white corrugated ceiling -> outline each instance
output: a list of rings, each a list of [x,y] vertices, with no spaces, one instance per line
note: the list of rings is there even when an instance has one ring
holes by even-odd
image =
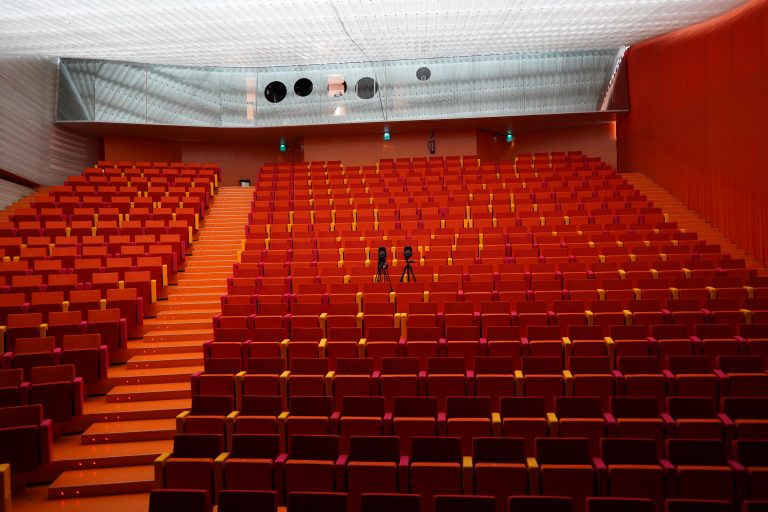
[[[0,9],[0,53],[138,61],[147,63],[204,66],[261,66],[317,64],[537,52],[618,48],[717,16],[745,2],[741,0],[227,0],[3,0]]]

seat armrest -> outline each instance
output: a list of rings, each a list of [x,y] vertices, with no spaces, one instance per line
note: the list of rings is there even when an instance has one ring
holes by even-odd
[[[39,435],[40,455],[40,464],[49,464],[52,462],[53,450],[53,423],[50,419],[46,419],[41,422],[38,431]]]
[[[400,456],[398,464],[399,490],[402,492],[409,489],[409,483],[410,477],[409,473],[410,459],[408,455]]]
[[[549,412],[551,413],[546,413],[546,418],[547,424],[549,428],[549,437],[557,437],[559,430],[559,422],[557,417],[555,413]]]
[[[444,436],[446,432],[447,428],[447,417],[445,412],[437,412],[437,426],[438,436]]]
[[[187,417],[190,416],[191,412],[190,410],[185,410],[178,414],[175,419],[176,427],[176,433],[184,433],[184,422]]]
[[[73,408],[74,406],[73,415],[76,416],[83,416],[83,406],[85,394],[85,388],[84,383],[82,377],[77,377],[72,381],[73,389],[73,395],[74,399]]]
[[[526,457],[526,465],[528,472],[529,487],[529,491],[531,495],[539,495],[539,471],[540,469],[537,460],[533,457]]]
[[[334,466],[334,472],[335,488],[337,492],[343,492],[346,488],[346,468],[349,457],[350,456],[346,454],[342,454],[336,459]]]
[[[164,465],[167,460],[172,456],[171,452],[165,452],[160,455],[154,460],[154,467],[155,487],[160,489],[165,488],[164,475]]]
[[[464,494],[473,494],[474,484],[473,480],[474,475],[473,460],[471,456],[462,456],[462,476],[463,490]]]

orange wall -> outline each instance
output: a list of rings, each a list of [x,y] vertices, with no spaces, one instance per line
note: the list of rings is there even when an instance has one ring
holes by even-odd
[[[429,131],[403,132],[392,131],[391,141],[385,142],[382,135],[363,134],[359,135],[304,136],[304,156],[307,161],[317,161],[340,160],[346,165],[361,165],[375,163],[384,158],[413,157],[431,156],[427,148]],[[436,156],[459,155],[477,155],[477,144],[475,130],[449,131],[435,130]]]
[[[158,161],[177,162],[182,161],[182,150],[181,143],[172,141],[114,135],[105,135],[103,140],[104,148],[104,159],[116,161],[122,160],[127,161]]]
[[[768,165],[765,158],[765,137],[768,132],[768,1],[752,1],[743,8],[707,23],[672,33],[631,48],[627,55],[631,112],[618,119],[619,170],[644,172],[688,206],[724,232],[737,244],[760,261],[768,264],[768,209],[765,202],[768,195]]]
[[[249,143],[202,142],[185,142],[182,146],[182,162],[210,162],[218,164],[222,169],[222,184],[226,186],[238,185],[240,179],[249,179],[253,182],[257,171],[263,164],[282,161],[291,161],[292,152],[281,153],[274,145]]]
[[[528,153],[579,150],[589,156],[600,157],[607,163],[615,168],[617,163],[615,125],[612,121],[604,123],[588,125],[577,127],[542,131],[524,132],[515,135],[514,149],[516,153]]]

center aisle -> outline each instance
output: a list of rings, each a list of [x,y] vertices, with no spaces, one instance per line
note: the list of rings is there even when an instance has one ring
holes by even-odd
[[[253,192],[251,188],[221,187],[200,230],[192,255],[187,257],[184,272],[178,273],[178,284],[169,288],[168,301],[158,302],[157,317],[145,319],[145,334],[143,339],[129,341],[129,351],[132,356],[125,365],[111,366],[108,380],[115,385],[105,396],[87,398],[84,405],[84,422],[91,425],[80,435],[64,436],[55,442],[53,472],[62,474],[42,493],[43,486],[30,488],[13,501],[14,511],[32,510],[83,511],[108,509],[112,512],[124,510],[147,510],[147,494],[154,486],[153,460],[162,452],[171,451],[176,415],[190,408],[190,374],[202,370],[203,358],[201,343],[212,338],[212,317],[220,312],[220,297],[226,293],[226,278],[232,275],[232,265],[241,246]]]

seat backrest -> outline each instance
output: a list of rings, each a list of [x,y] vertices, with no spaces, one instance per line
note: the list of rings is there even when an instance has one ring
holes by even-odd
[[[6,306],[4,307],[13,306],[20,306],[26,302],[25,293],[9,293],[7,294],[0,294],[0,306]]]
[[[381,359],[381,375],[391,375],[395,374],[402,375],[419,374],[419,359],[414,357],[386,357]]]
[[[570,464],[591,465],[592,461],[590,453],[589,441],[585,438],[536,438],[536,458],[539,464]]]
[[[603,340],[602,327],[600,326],[572,325],[568,327],[569,338],[572,340]]]
[[[729,418],[734,419],[768,419],[768,397],[725,397],[721,399],[722,403],[722,409]]]
[[[407,332],[407,341],[438,341],[441,337],[441,332],[439,327],[408,327]]]
[[[264,396],[244,395],[241,400],[241,404],[239,412],[241,416],[272,416],[276,417],[280,415],[283,410],[282,401],[282,397],[278,395],[272,396]]]
[[[376,417],[383,418],[385,411],[385,402],[384,397],[378,396],[342,396],[341,416],[370,417]]]
[[[741,336],[747,339],[763,339],[768,338],[768,322],[763,324],[743,324],[739,325],[739,332]]]
[[[362,334],[360,329],[356,327],[333,327],[329,329],[328,341],[353,341],[357,342],[362,338]]]
[[[16,340],[14,352],[17,355],[21,354],[42,353],[49,353],[53,351],[56,345],[56,341],[55,337],[37,337],[33,338],[20,338]]]
[[[486,341],[520,341],[519,327],[515,326],[489,326],[486,330]]]
[[[474,308],[471,302],[446,302],[444,308],[445,314],[473,314]],[[481,305],[481,312],[482,310],[482,303]]]
[[[67,325],[74,325],[79,324],[82,320],[82,312],[78,310],[73,311],[61,312],[58,311],[50,312],[48,316],[48,326]]]
[[[289,412],[291,416],[322,416],[329,417],[333,412],[333,397],[329,396],[295,396],[290,398]]]
[[[228,374],[232,375],[241,371],[242,371],[242,359],[239,357],[235,358],[219,357],[210,357],[204,359],[204,374]]]
[[[30,305],[41,304],[49,305],[52,304],[59,304],[64,301],[64,291],[53,291],[49,292],[48,291],[44,292],[32,292],[31,296]]]
[[[732,338],[735,332],[735,325],[729,324],[697,324],[695,327],[697,336],[702,339],[723,339]]]
[[[292,436],[289,456],[291,459],[314,460],[337,460],[339,453],[339,448],[340,440],[339,436],[331,435],[304,435],[296,434]]]
[[[659,410],[657,398],[652,397],[621,397],[615,396],[610,398],[611,413],[616,418],[659,418]]]
[[[371,375],[374,370],[374,359],[370,358],[339,358],[336,362],[336,375]]]
[[[763,361],[760,356],[754,355],[756,356],[718,356],[718,367],[724,372],[728,374],[743,373],[760,373],[764,371]]]
[[[544,418],[546,415],[546,409],[544,397],[502,397],[500,400],[500,414],[502,418]]]
[[[565,497],[539,496],[512,496],[508,498],[508,510],[512,512],[572,512],[573,506],[571,498]]]
[[[614,512],[618,511],[627,512],[655,512],[655,507],[654,503],[651,499],[636,498],[588,497],[586,501],[587,507],[587,512]]]
[[[290,337],[291,341],[315,341],[319,342],[324,336],[323,330],[319,327],[293,327],[291,330]]]
[[[248,374],[262,374],[279,375],[283,373],[286,368],[285,360],[281,358],[249,358],[247,362],[246,370]]]
[[[516,358],[512,357],[496,356],[497,357],[481,356],[476,356],[474,359],[474,371],[476,375],[483,374],[513,374]]]
[[[349,452],[349,459],[353,461],[364,462],[377,462],[381,461],[394,462],[398,462],[400,455],[400,438],[397,436],[352,436],[350,439]]]
[[[716,406],[715,399],[708,397],[666,397],[668,415],[675,419],[710,419],[716,417]]]
[[[527,337],[530,341],[549,340],[562,340],[560,327],[556,326],[528,326]]]
[[[496,498],[491,496],[463,495],[449,495],[447,494],[434,496],[434,512],[496,512]]]
[[[166,512],[170,510],[182,510],[186,512],[207,512],[211,509],[209,492],[205,490],[183,489],[153,489],[149,495],[149,512]]]
[[[367,341],[400,341],[401,329],[397,327],[372,327],[368,329],[367,336]]]
[[[547,313],[547,303],[543,301],[518,301],[516,305],[516,310],[518,314],[545,313]]]
[[[669,370],[675,374],[707,374],[712,372],[711,363],[711,359],[707,356],[668,356],[667,359]]]
[[[491,418],[491,402],[489,397],[465,397],[447,397],[446,404],[446,418]]]
[[[110,323],[119,322],[121,317],[120,309],[116,308],[110,308],[112,309],[96,310],[88,310],[88,315],[87,315],[89,323]]]
[[[15,314],[13,313],[8,315],[7,320],[7,326],[10,328],[38,327],[42,322],[42,313],[25,313]]]
[[[13,369],[0,370],[0,388],[13,387],[17,387],[21,385],[23,381],[23,370],[20,368],[15,368]]]
[[[72,382],[75,377],[75,369],[74,365],[59,365],[57,366],[40,366],[32,368],[30,381],[32,385],[49,383],[54,382]]]
[[[437,401],[436,397],[411,397],[397,396],[394,398],[393,413],[393,417],[426,417],[437,418]]]
[[[554,375],[562,373],[562,358],[555,357],[523,356],[521,359],[522,372],[527,375],[535,374],[538,375]]]
[[[461,463],[462,459],[461,438],[457,437],[411,437],[411,462],[450,462]]]
[[[583,301],[579,300],[570,300],[566,301],[558,300],[553,302],[553,311],[556,313],[584,313],[586,308]]]
[[[252,340],[256,342],[278,342],[283,340],[285,336],[285,331],[281,328],[277,327],[275,328],[259,328],[255,329],[252,336]]]
[[[603,418],[602,412],[601,401],[599,397],[581,397],[555,396],[555,413],[558,418]]]
[[[570,359],[570,370],[573,375],[582,374],[606,374],[610,375],[611,371],[610,364],[610,358],[606,356],[572,356]]]
[[[617,340],[641,340],[646,338],[646,327],[643,325],[613,325],[609,327],[609,332],[612,339]]]
[[[280,452],[280,436],[276,434],[236,434],[232,434],[230,453],[230,457],[235,458],[247,458],[276,459]]]
[[[480,309],[481,315],[486,314],[510,314],[510,304],[505,301],[483,301],[480,305]]]
[[[191,415],[228,416],[234,409],[234,397],[225,395],[193,395],[191,403]]]
[[[480,327],[476,326],[450,326],[446,328],[446,340],[451,341],[474,341],[479,340],[481,336]]]
[[[733,509],[733,505],[727,501],[715,500],[683,499],[667,499],[665,502],[665,512],[731,512]]]
[[[723,449],[722,441],[718,440],[682,439],[667,439],[666,444],[667,458],[675,465],[713,466],[714,465],[723,466],[727,464]]]
[[[412,302],[408,304],[408,314],[410,315],[414,314],[437,315],[438,311],[438,304],[434,302]]]
[[[631,439],[603,438],[601,441],[601,455],[604,462],[608,465],[614,464],[643,465],[658,465],[659,463],[656,451],[656,442],[652,439]]]
[[[363,313],[367,315],[369,314],[386,315],[394,315],[395,309],[394,303],[390,302],[369,302],[371,301],[363,303]]]
[[[466,371],[466,360],[462,357],[427,357],[427,375],[435,375],[439,374],[444,375],[453,375],[457,374],[464,375]]]
[[[112,301],[135,301],[138,296],[138,291],[134,288],[111,288],[106,290],[106,298],[108,303]]]
[[[361,495],[361,512],[390,512],[394,511],[403,512],[420,512],[421,508],[421,496],[418,494],[364,494]]]
[[[293,512],[313,512],[319,510],[326,512],[347,512],[347,493],[318,492],[291,492],[288,496],[288,511]]]
[[[764,467],[768,466],[768,440],[749,440],[739,439],[734,441],[734,452],[737,461],[746,467]]]
[[[173,446],[173,457],[188,458],[204,458],[215,459],[218,455],[224,451],[224,436],[217,434],[177,434],[174,435]]]
[[[324,375],[328,373],[329,361],[324,358],[295,358],[290,363],[291,375]]]
[[[687,329],[688,329],[686,325],[672,324],[674,325],[651,325],[651,332],[653,337],[660,340],[667,339],[688,339]]]
[[[92,290],[74,290],[70,291],[69,299],[70,303],[94,302],[98,302],[101,298],[101,291],[94,289]]]
[[[656,374],[660,373],[660,363],[658,357],[650,356],[622,356],[617,358],[617,365],[618,369],[621,373],[626,375],[639,374]]]
[[[473,440],[473,459],[475,463],[525,463],[526,459],[525,448],[525,441],[521,438],[499,437],[475,437]]]
[[[69,334],[64,336],[62,342],[62,349],[65,350],[87,349],[98,348],[102,345],[100,334],[81,334],[73,335]]]
[[[244,512],[248,511],[273,512],[277,512],[277,493],[273,491],[224,490],[220,490],[217,494],[217,503],[219,512]],[[182,510],[186,512],[191,512],[190,509],[180,507],[178,510]]]

